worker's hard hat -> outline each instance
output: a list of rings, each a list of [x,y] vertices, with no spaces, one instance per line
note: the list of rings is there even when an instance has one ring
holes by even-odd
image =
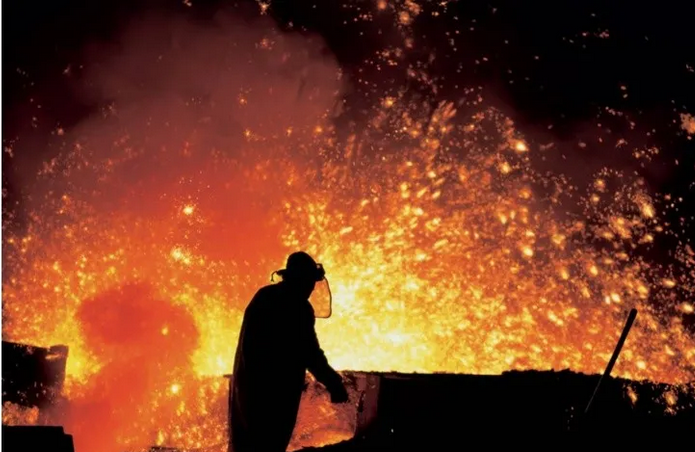
[[[302,251],[298,251],[289,255],[284,269],[278,270],[276,274],[280,275],[283,279],[310,279],[317,282],[322,281],[325,276],[325,271],[323,268],[322,264],[318,263],[308,254]]]

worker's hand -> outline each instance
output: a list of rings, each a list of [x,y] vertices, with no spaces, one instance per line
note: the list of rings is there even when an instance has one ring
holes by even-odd
[[[348,402],[349,396],[345,387],[342,383],[338,385],[331,389],[330,393],[331,397],[331,403],[344,403]]]

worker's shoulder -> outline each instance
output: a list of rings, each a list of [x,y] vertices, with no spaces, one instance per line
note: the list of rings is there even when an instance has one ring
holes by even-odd
[[[265,286],[258,289],[246,307],[245,311],[245,315],[253,317],[257,315],[263,315],[262,313],[267,311],[273,299],[276,298],[272,294],[272,289],[269,288],[269,286]]]
[[[266,302],[275,298],[278,294],[278,289],[277,284],[271,284],[262,287],[258,289],[253,298],[250,304],[262,304]]]
[[[279,290],[280,289],[278,284],[268,284],[258,289],[256,293],[256,297],[261,297],[270,296],[278,294]]]

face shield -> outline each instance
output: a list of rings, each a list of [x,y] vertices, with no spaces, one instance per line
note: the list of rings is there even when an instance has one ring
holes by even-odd
[[[316,318],[330,318],[332,314],[332,295],[328,281],[325,274],[322,264],[317,264],[316,272],[314,276],[315,282],[315,287],[308,300],[314,310]],[[285,271],[275,271],[271,276],[271,282],[276,283],[280,282]]]
[[[316,319],[317,318],[329,318],[332,314],[332,295],[328,281],[325,277],[320,281],[316,282],[315,288],[309,298],[310,303],[314,309]]]

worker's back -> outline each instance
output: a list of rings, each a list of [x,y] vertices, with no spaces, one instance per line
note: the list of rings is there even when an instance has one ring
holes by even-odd
[[[260,379],[268,377],[275,381],[288,379],[295,381],[300,380],[303,384],[307,363],[306,352],[313,333],[314,316],[311,306],[307,300],[297,299],[280,284],[275,284],[260,289],[247,308],[237,353],[242,353],[248,374]]]
[[[294,297],[280,284],[263,287],[256,294],[246,310],[235,358],[232,409],[233,434],[245,435],[250,433],[255,436],[254,430],[260,425],[265,427],[260,434],[266,437],[270,448],[275,441],[279,444],[289,440],[294,426],[304,384],[307,366],[307,353],[313,333],[313,311],[308,301]],[[272,431],[279,431],[280,438],[274,440]],[[234,422],[242,422],[243,428],[234,428]],[[243,450],[239,445],[235,450]]]

